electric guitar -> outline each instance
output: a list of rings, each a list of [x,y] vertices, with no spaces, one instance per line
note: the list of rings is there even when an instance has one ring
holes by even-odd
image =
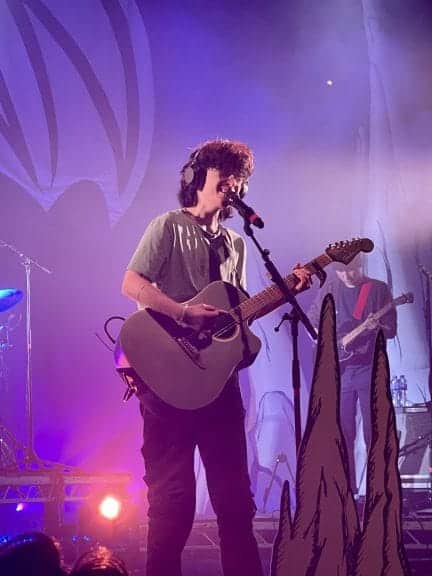
[[[274,284],[252,297],[248,297],[243,291],[224,281],[217,281],[211,283],[187,303],[192,304],[207,303],[225,311],[217,316],[210,330],[198,332],[187,326],[178,323],[168,316],[148,308],[134,312],[122,325],[115,347],[116,368],[127,385],[131,387],[131,378],[126,375],[131,368],[146,385],[163,401],[176,408],[192,410],[208,405],[220,394],[225,384],[234,371],[248,366],[254,362],[262,343],[248,328],[252,321],[274,310],[286,301],[282,291]],[[373,241],[364,238],[330,244],[324,253],[304,266],[308,271],[319,278],[322,286],[326,277],[323,268],[332,262],[349,263],[359,252],[370,252],[373,248]],[[297,277],[291,273],[283,279],[288,289],[293,290],[298,282]],[[136,383],[132,383],[132,393],[137,391]]]
[[[372,314],[366,319],[338,340],[339,356],[339,362],[342,363],[347,361],[355,355],[360,355],[365,353],[369,343],[357,349],[350,345],[362,334],[366,331],[369,330],[368,325],[370,321],[377,321],[390,311],[393,308],[400,305],[414,302],[414,296],[412,293],[408,292],[396,298],[388,303],[376,312]]]

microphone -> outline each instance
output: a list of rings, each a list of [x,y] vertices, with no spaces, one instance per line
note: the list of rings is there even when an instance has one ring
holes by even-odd
[[[237,209],[241,216],[251,224],[261,229],[264,227],[264,223],[260,216],[249,206],[244,202],[239,197],[236,193],[235,189],[230,189],[226,194],[227,199],[227,203]]]

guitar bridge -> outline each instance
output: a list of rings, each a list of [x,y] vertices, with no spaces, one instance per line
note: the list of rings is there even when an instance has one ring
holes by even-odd
[[[205,337],[205,332],[198,333],[191,328],[182,326],[171,318],[164,314],[148,308],[147,312],[177,343],[192,361],[200,368],[204,369],[205,367],[200,361],[200,348],[211,343],[211,338],[209,339]],[[193,345],[195,340],[197,345]]]

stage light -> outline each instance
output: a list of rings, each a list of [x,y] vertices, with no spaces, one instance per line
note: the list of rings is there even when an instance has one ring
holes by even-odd
[[[107,545],[126,534],[132,525],[138,525],[136,506],[132,505],[129,495],[121,486],[113,489],[109,487],[108,489],[104,488],[94,491],[78,510],[78,532],[81,538],[87,536],[94,540]]]
[[[333,86],[333,81],[330,79],[329,78],[326,82],[326,85],[330,87]]]
[[[20,512],[24,510],[25,506],[25,504],[21,502],[19,503],[18,503],[15,510],[16,512]]]
[[[115,520],[120,514],[122,508],[122,504],[120,500],[119,500],[113,496],[106,496],[99,505],[99,513],[105,518],[109,520]]]

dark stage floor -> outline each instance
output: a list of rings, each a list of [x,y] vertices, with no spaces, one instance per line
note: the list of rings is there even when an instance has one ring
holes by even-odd
[[[73,539],[66,537],[62,538],[62,544],[64,549],[65,559],[72,563],[75,558],[98,541],[114,550],[125,561],[132,576],[146,576],[144,570],[146,555],[145,549],[146,533],[146,526],[142,525],[132,530],[125,530],[113,537],[85,540]],[[183,557],[183,576],[223,576],[219,563],[219,553],[216,522],[212,519],[196,521],[190,538],[185,549]],[[407,552],[413,576],[430,576],[432,572],[432,510],[419,511],[404,520],[404,538]],[[262,517],[255,520],[255,530],[265,574],[269,574],[273,540],[275,536],[278,522],[277,518]]]
[[[135,522],[116,526],[91,524],[86,531],[78,530],[76,524],[65,524],[61,529],[44,531],[58,540],[62,548],[65,565],[70,568],[80,555],[99,544],[107,546],[125,561],[131,576],[145,576],[147,525]],[[183,576],[222,576],[219,560],[219,550],[216,520],[212,519],[195,520],[194,526],[183,555]],[[413,576],[430,576],[432,572],[432,508],[414,510],[404,515],[403,524],[405,545]],[[278,517],[264,516],[256,518],[254,526],[265,574],[269,574],[273,542],[278,528]],[[36,514],[29,525],[17,527],[15,533],[20,533],[35,530],[42,530],[42,526],[37,524],[43,519],[42,508]],[[11,520],[15,515],[8,518],[2,513],[2,535],[6,536],[4,519],[11,529]],[[8,507],[0,507],[0,511],[6,512]]]

